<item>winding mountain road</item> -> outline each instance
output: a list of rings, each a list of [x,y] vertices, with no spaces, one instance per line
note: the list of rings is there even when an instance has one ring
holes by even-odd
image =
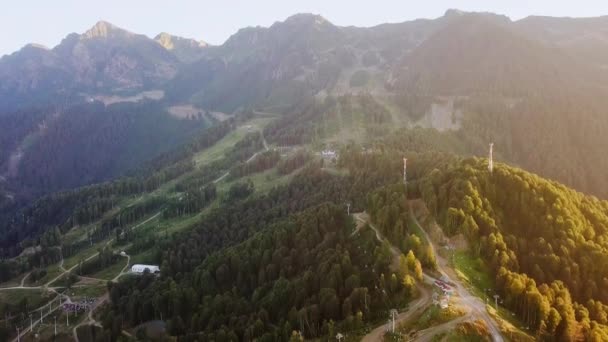
[[[417,283],[417,288],[419,292],[420,296],[417,300],[411,303],[406,311],[399,313],[395,319],[395,327],[402,323],[423,312],[431,303],[431,292],[423,286]],[[370,223],[368,215],[365,213],[357,213],[352,216],[361,223],[351,235],[355,235],[363,225],[368,224],[370,228],[374,231],[377,240],[382,243],[387,241],[375,226]],[[381,341],[384,335],[389,328],[389,323],[379,326],[363,337],[362,342],[370,342]],[[400,250],[391,244],[389,243],[393,257],[392,259],[391,268],[393,271],[397,271],[399,266],[399,259],[402,254]]]
[[[395,325],[396,327],[400,324],[407,321],[412,318],[420,314],[430,305],[431,301],[431,296],[430,291],[422,286],[418,285],[420,296],[418,299],[409,305],[407,310],[403,312],[398,314],[395,319]],[[371,342],[382,341],[384,335],[390,328],[390,323],[387,323],[376,328],[362,338],[361,342]]]
[[[410,205],[410,216],[413,220],[415,224],[419,226],[426,240],[428,241],[433,253],[436,257],[438,269],[439,273],[455,286],[458,293],[462,300],[464,305],[471,308],[473,315],[483,320],[490,330],[493,341],[499,342],[503,342],[504,340],[495,322],[487,312],[486,305],[481,299],[471,294],[463,285],[456,275],[452,274],[452,276],[449,275],[449,269],[447,265],[447,261],[437,253],[434,241],[430,237],[425,229],[420,224]]]
[[[500,342],[504,341],[494,321],[487,312],[485,304],[478,298],[474,296],[465,288],[457,277],[450,277],[446,271],[447,267],[447,261],[437,254],[435,249],[435,245],[426,231],[419,223],[410,206],[410,212],[415,224],[419,226],[429,244],[437,260],[437,265],[439,273],[449,281],[454,284],[463,304],[468,310],[466,315],[442,324],[415,333],[415,341],[430,341],[433,336],[443,332],[452,330],[458,324],[472,318],[478,318],[484,321],[490,330],[493,341]],[[395,322],[396,325],[406,321],[416,314],[423,311],[430,302],[430,292],[418,284],[419,291],[421,290],[421,298],[416,301],[404,312],[399,314]],[[361,340],[367,342],[381,341],[385,332],[388,330],[388,323],[374,329]],[[375,233],[377,240],[381,242],[387,241],[379,231],[370,221],[366,213],[357,213],[352,216],[358,221],[369,226]],[[398,267],[399,257],[402,253],[399,249],[391,244],[391,252],[393,255],[393,263],[392,267]],[[426,281],[432,284],[436,279],[424,272],[424,277]],[[352,235],[356,234],[362,226],[358,226]]]

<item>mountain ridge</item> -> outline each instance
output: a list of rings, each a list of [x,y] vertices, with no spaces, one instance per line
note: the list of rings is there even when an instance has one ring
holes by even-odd
[[[125,30],[105,21],[100,21],[82,34],[72,33],[50,50],[30,46],[0,59],[0,115],[8,115],[23,107],[63,106],[112,97],[111,103],[126,101],[154,101],[163,108],[191,106],[189,117],[200,112],[238,113],[250,108],[286,114],[306,103],[329,101],[346,96],[370,95],[381,106],[389,108],[396,125],[419,126],[461,132],[471,153],[485,153],[486,141],[495,140],[508,160],[587,192],[606,197],[608,185],[588,167],[579,178],[580,168],[555,155],[547,141],[553,141],[549,132],[531,136],[522,121],[542,127],[552,127],[562,133],[563,140],[553,142],[558,150],[566,150],[583,164],[595,158],[603,167],[608,161],[592,148],[593,158],[577,152],[576,146],[600,146],[606,142],[590,123],[602,128],[607,120],[597,110],[602,104],[589,104],[589,99],[599,103],[608,93],[608,66],[602,56],[608,56],[608,29],[604,29],[605,18],[579,19],[563,28],[563,34],[545,34],[564,19],[539,20],[531,17],[514,22],[504,15],[447,10],[442,17],[363,27],[337,26],[318,14],[299,13],[265,27],[242,28],[218,47],[164,33],[152,38]],[[585,109],[573,112],[576,106],[550,107],[565,98]],[[19,146],[30,132],[20,130],[11,146]],[[153,99],[139,95],[151,90],[160,95]],[[578,35],[597,26],[593,35]],[[577,115],[587,121],[572,125]],[[302,124],[302,120],[291,120],[292,128]],[[0,165],[5,164],[8,156],[0,156]],[[528,146],[544,146],[533,150]]]

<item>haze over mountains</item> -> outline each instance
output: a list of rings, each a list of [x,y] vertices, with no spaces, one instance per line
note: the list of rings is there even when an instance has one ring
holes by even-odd
[[[155,147],[140,156],[125,155],[134,161],[128,165],[113,166],[111,172],[97,172],[95,177],[81,178],[82,172],[65,170],[53,172],[57,167],[30,154],[32,144],[53,146],[53,158],[62,159],[62,154],[88,154],[78,150],[81,141],[73,130],[79,130],[78,115],[65,115],[77,104],[82,111],[92,112],[91,132],[104,121],[108,126],[107,139],[113,140],[115,121],[110,120],[98,102],[108,105],[123,101],[121,112],[146,112],[136,100],[153,101],[160,112],[177,105],[192,105],[194,109],[185,116],[215,111],[231,114],[246,107],[281,113],[312,99],[319,101],[348,94],[367,94],[389,110],[394,121],[405,126],[422,125],[455,132],[470,154],[484,154],[488,141],[495,141],[499,157],[565,183],[583,191],[604,197],[608,195],[608,180],[597,170],[608,169],[608,160],[602,152],[608,142],[603,133],[608,126],[608,116],[604,114],[608,81],[608,17],[574,19],[542,17],[530,17],[514,22],[504,16],[487,13],[471,13],[449,10],[443,17],[365,28],[336,26],[319,15],[298,14],[267,27],[252,27],[241,29],[220,46],[210,46],[205,43],[161,33],[154,39],[126,31],[102,20],[84,34],[70,34],[56,47],[49,49],[31,44],[0,60],[0,119],[12,132],[4,131],[0,159],[4,177],[13,180],[11,188],[42,186],[44,192],[81,185],[114,177],[167,148]],[[45,175],[27,176],[19,169],[21,160],[30,160],[27,168],[46,168]],[[141,115],[124,130],[126,137],[146,124],[146,115]],[[178,137],[191,131],[181,127],[173,131],[175,144],[186,141]],[[84,158],[85,169],[103,169],[109,162],[96,162],[94,167]],[[69,142],[52,135],[53,127],[61,127],[61,137],[75,137]],[[179,127],[180,119],[170,115],[166,120]],[[208,118],[199,122],[200,128],[210,124],[212,120]],[[124,144],[137,147],[141,142],[124,140]],[[159,134],[165,128],[155,127],[148,134]],[[97,146],[101,153],[110,148],[100,142]],[[80,181],[63,182],[58,179],[66,176]]]
[[[102,20],[83,34],[72,33],[52,49],[31,45],[0,59],[0,318],[0,340],[27,338],[36,333],[40,340],[119,340],[128,334],[143,340],[153,325],[169,339],[223,341],[281,341],[333,339],[339,330],[351,340],[375,340],[389,329],[379,325],[397,307],[400,336],[439,340],[488,340],[607,341],[608,327],[608,169],[608,17],[578,18],[529,17],[515,22],[498,14],[449,10],[441,17],[365,28],[336,26],[318,14],[297,14],[267,27],[242,28],[219,47],[162,32],[153,38],[129,32]],[[73,326],[60,326],[58,336],[51,326],[30,321],[33,315],[62,311],[53,298],[72,304],[91,296],[97,299],[88,315],[68,317]],[[127,272],[132,264],[158,265],[161,274]],[[424,281],[428,283],[453,312],[438,309]],[[496,294],[497,313],[485,304]],[[495,164],[485,158],[493,141]]]

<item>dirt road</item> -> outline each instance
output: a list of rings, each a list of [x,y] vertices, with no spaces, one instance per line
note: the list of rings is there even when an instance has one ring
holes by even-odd
[[[424,311],[431,303],[431,292],[419,283],[417,283],[417,288],[419,292],[420,296],[417,300],[411,303],[406,311],[399,313],[395,319],[395,326],[396,326],[416,316]],[[375,232],[376,238],[381,243],[387,241],[375,226],[369,222],[369,216],[365,213],[358,213],[352,215],[359,223],[352,235],[355,235],[366,223]],[[362,342],[370,342],[381,341],[385,333],[389,328],[389,323],[379,326],[363,337]],[[399,259],[402,254],[400,250],[391,244],[390,244],[392,256],[391,268],[393,271],[397,271],[399,266]]]
[[[430,237],[425,229],[419,223],[410,205],[410,214],[415,224],[419,226],[426,239],[429,243],[436,258],[438,270],[442,276],[450,282],[454,284],[458,293],[461,298],[464,306],[471,308],[473,316],[483,320],[490,330],[493,340],[497,342],[502,342],[503,340],[495,321],[491,318],[486,309],[486,304],[479,298],[472,295],[464,286],[460,280],[448,266],[448,262],[437,253],[435,243]]]
[[[395,320],[395,325],[396,327],[414,317],[420,314],[430,305],[431,301],[431,296],[430,291],[422,286],[418,286],[420,297],[409,305],[407,310],[399,314],[398,315]],[[371,342],[382,341],[384,334],[390,329],[390,324],[386,322],[386,324],[379,326],[363,337],[362,342]]]

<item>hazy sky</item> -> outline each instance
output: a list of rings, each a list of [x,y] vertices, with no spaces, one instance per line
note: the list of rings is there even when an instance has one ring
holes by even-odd
[[[0,15],[0,31],[2,35],[0,42],[0,55],[10,53],[31,42],[43,44],[52,47],[59,43],[70,32],[82,33],[98,21],[102,19],[134,32],[145,34],[152,37],[161,31],[205,41],[219,45],[240,28],[248,26],[268,26],[293,14],[303,12],[320,14],[337,25],[371,26],[386,22],[399,22],[419,18],[435,18],[441,16],[448,7],[471,11],[489,11],[507,15],[513,19],[519,19],[529,15],[570,16],[574,17],[608,15],[608,1],[604,0],[457,0],[453,1],[435,0],[234,0],[93,0],[19,0],[5,2]]]

